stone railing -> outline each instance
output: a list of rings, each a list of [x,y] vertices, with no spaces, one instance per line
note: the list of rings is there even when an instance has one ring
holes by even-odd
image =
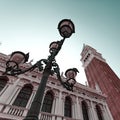
[[[7,118],[9,120],[22,120],[26,114],[28,110],[24,108],[15,106],[9,105],[0,104],[0,117]]]
[[[0,117],[5,118],[9,120],[23,120],[23,119],[26,115],[28,111],[28,109],[20,107],[10,105],[6,105],[0,104]],[[57,115],[44,112],[41,112],[39,116],[39,120],[81,120],[79,119],[68,118],[66,117]]]
[[[75,119],[62,116],[48,113],[44,112],[41,112],[40,114],[40,118],[39,116],[40,120],[81,120],[79,119]]]

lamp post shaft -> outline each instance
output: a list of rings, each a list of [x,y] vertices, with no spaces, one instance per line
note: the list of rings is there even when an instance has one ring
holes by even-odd
[[[40,85],[39,86],[34,99],[29,110],[25,119],[23,120],[39,120],[39,118],[38,118],[41,108],[42,101],[44,94],[45,89],[48,78],[50,74],[48,69],[45,69],[43,73],[43,74]]]
[[[52,66],[52,62],[54,61],[56,55],[57,55],[61,48],[64,42],[65,38],[64,39],[60,41],[59,46],[59,48],[51,54],[48,58],[48,63],[47,63],[43,72],[43,75],[37,91],[34,99],[29,110],[28,111],[28,112],[25,118],[23,119],[26,120],[39,120],[39,114],[41,110],[42,102],[44,94],[45,89],[49,75],[50,75]]]

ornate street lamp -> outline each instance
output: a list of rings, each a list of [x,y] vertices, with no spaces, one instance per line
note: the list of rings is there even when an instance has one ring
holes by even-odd
[[[76,82],[75,78],[77,74],[78,70],[75,68],[68,69],[65,73],[66,79],[66,81],[62,81],[60,74],[59,66],[58,65],[55,60],[55,56],[57,55],[61,48],[66,38],[68,38],[75,32],[75,28],[73,23],[72,21],[68,19],[65,19],[61,21],[60,22],[58,25],[58,29],[60,34],[63,38],[63,39],[59,41],[55,41],[50,44],[49,49],[50,54],[47,59],[42,59],[37,62],[29,68],[27,68],[23,70],[21,67],[22,64],[27,62],[29,57],[29,53],[25,54],[19,51],[13,52],[10,57],[10,58],[6,63],[6,70],[4,74],[11,75],[15,76],[16,75],[22,74],[28,71],[33,70],[38,67],[39,71],[43,71],[42,78],[35,96],[30,108],[28,111],[27,116],[23,119],[26,120],[38,120],[38,117],[41,110],[41,106],[44,93],[46,85],[49,75],[57,74],[58,79],[64,87],[68,90],[73,91],[73,87]],[[45,67],[42,66],[45,65]]]

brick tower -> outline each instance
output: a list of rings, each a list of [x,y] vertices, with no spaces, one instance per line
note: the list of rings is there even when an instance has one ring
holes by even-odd
[[[98,52],[93,48],[87,45],[84,45],[83,49],[81,53],[82,58],[81,59],[85,72],[88,82],[88,83],[90,87],[98,90],[102,92],[102,93],[107,95],[107,103],[114,119],[115,120],[120,120],[120,80],[110,67],[106,62],[106,61],[99,52]]]

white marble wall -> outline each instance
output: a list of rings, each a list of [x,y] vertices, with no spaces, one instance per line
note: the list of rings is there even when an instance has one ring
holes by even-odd
[[[88,108],[88,112],[89,120],[98,120],[98,119],[95,106],[96,104],[100,104],[101,109],[103,114],[104,120],[113,120],[113,119],[106,103],[103,99],[103,101],[98,99],[93,98],[85,95],[81,95],[80,93],[75,92],[71,92],[66,90],[62,87],[61,86],[59,87],[55,85],[48,84],[45,92],[47,92],[49,90],[53,91],[54,95],[54,99],[52,109],[52,114],[58,115],[60,116],[64,116],[64,111],[65,97],[67,96],[71,97],[72,103],[72,118],[80,120],[83,120],[82,109],[81,103],[83,100],[86,101]],[[12,105],[12,104],[16,98],[20,91],[24,85],[25,84],[29,83],[29,81],[25,82],[21,82],[21,79],[17,79],[12,83],[8,82],[8,83],[4,89],[0,92],[2,93],[0,97],[0,103],[4,104],[8,104]],[[28,109],[29,109],[34,97],[38,86],[33,88],[33,91],[26,107]]]

